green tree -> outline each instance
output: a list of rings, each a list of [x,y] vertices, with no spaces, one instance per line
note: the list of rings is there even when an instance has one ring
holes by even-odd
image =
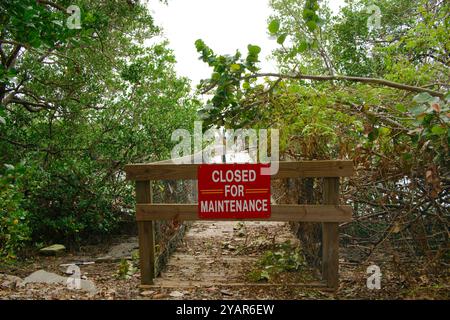
[[[162,35],[144,4],[132,1],[77,1],[81,11],[81,29],[68,29],[65,23],[70,14],[65,13],[71,1],[23,1],[5,0],[0,5],[2,30],[0,39],[1,67],[1,85],[0,164],[20,164],[25,167],[25,184],[18,190],[26,200],[20,206],[29,213],[27,217],[33,240],[74,241],[86,236],[114,231],[124,218],[128,218],[125,212],[133,203],[131,186],[126,183],[121,169],[128,163],[160,160],[168,157],[172,146],[171,133],[176,128],[190,129],[199,103],[191,93],[189,81],[176,75],[174,68],[175,58],[166,41],[157,39]]]
[[[293,159],[322,159],[345,158],[353,159],[358,170],[357,178],[350,182],[351,197],[347,200],[354,203],[356,220],[370,223],[351,231],[361,232],[376,244],[387,238],[395,240],[400,238],[427,239],[415,242],[417,250],[430,253],[434,249],[439,257],[448,243],[446,231],[449,171],[449,93],[450,88],[449,41],[449,3],[441,1],[377,1],[381,14],[380,29],[369,28],[367,21],[371,14],[367,9],[372,2],[363,0],[348,1],[346,6],[338,16],[333,16],[326,3],[315,1],[272,0],[271,5],[275,13],[269,18],[267,31],[281,46],[273,54],[280,68],[280,73],[265,73],[260,70],[256,60],[249,66],[238,51],[233,57],[218,55],[203,42],[196,41],[201,58],[215,70],[211,77],[201,83],[200,90],[211,94],[210,105],[203,110],[203,116],[211,125],[267,127],[280,128],[283,156]],[[376,216],[376,227],[370,226]]]

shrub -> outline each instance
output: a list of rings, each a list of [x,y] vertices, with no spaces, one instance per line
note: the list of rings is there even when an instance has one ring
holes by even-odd
[[[3,171],[0,175],[0,259],[8,260],[15,259],[16,255],[29,239],[30,233],[30,229],[28,223],[28,213],[24,208],[25,201],[22,187],[22,183],[25,171],[24,167],[20,165],[16,167],[6,164]]]

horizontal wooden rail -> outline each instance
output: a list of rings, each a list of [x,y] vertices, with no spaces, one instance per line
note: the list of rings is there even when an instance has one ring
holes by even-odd
[[[271,178],[277,179],[284,178],[307,177],[347,177],[352,176],[354,171],[352,160],[315,160],[313,161],[303,161],[279,162],[279,172]],[[125,170],[128,180],[142,181],[149,180],[160,180],[197,179],[197,171],[199,164],[175,164],[168,162],[158,162],[160,163],[140,164],[133,164],[125,166]]]
[[[249,220],[253,221],[257,220],[274,221],[291,221],[314,222],[344,222],[351,221],[352,215],[352,207],[344,205],[307,205],[281,204],[271,206],[271,218],[267,219],[234,219],[237,220]],[[167,220],[177,220],[182,221],[199,220],[198,215],[198,204],[136,204],[136,221]],[[233,219],[222,219],[229,221]],[[219,219],[210,219],[213,220],[221,220]]]

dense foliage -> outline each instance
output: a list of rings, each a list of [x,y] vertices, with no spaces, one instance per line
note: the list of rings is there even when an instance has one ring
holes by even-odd
[[[258,66],[259,47],[250,45],[246,59],[238,52],[234,55],[218,55],[201,40],[196,43],[200,57],[214,69],[211,78],[203,81],[199,90],[213,94],[209,104],[203,111],[203,115],[210,125],[223,125],[229,127],[271,127],[280,129],[284,157],[292,159],[327,159],[344,158],[353,159],[357,168],[357,176],[344,185],[344,196],[355,207],[355,222],[347,225],[351,238],[369,244],[365,253],[369,255],[388,238],[415,252],[438,258],[448,254],[449,191],[450,177],[449,167],[450,75],[450,4],[445,1],[403,0],[377,1],[381,16],[379,28],[367,22],[375,17],[368,9],[373,2],[362,0],[351,0],[336,17],[325,3],[316,1],[271,0],[274,15],[268,21],[268,32],[281,47],[273,53],[280,69],[280,73],[262,73]],[[316,195],[311,201],[318,201],[320,194]]]
[[[195,44],[201,59],[212,68],[211,78],[201,81],[199,89],[210,98],[199,114],[206,125],[230,128],[280,128],[282,153],[284,159],[353,159],[357,175],[343,184],[344,200],[354,206],[355,222],[344,224],[344,239],[358,242],[367,257],[386,242],[428,256],[430,263],[448,255],[449,234],[450,48],[450,5],[448,1],[432,0],[349,0],[339,14],[334,15],[326,2],[315,0],[270,0],[273,14],[269,19],[267,33],[280,47],[272,53],[279,69],[277,73],[264,73],[259,66],[260,46],[249,43],[246,54],[220,55],[200,39]],[[172,147],[171,132],[178,128],[191,128],[201,103],[192,95],[188,79],[177,77],[174,68],[175,58],[143,2],[116,0],[101,1],[85,0],[76,1],[81,13],[79,27],[66,22],[76,22],[76,11],[68,10],[71,1],[23,0],[2,0],[0,6],[0,257],[13,258],[24,245],[49,240],[71,242],[114,231],[126,216],[124,209],[132,205],[132,187],[125,182],[121,168],[127,163],[159,160],[167,157]],[[315,182],[307,178],[301,184],[299,202],[317,202],[320,198],[320,189],[314,194],[307,194]]]
[[[197,102],[190,94],[190,86],[187,79],[177,77],[173,68],[175,59],[145,6],[133,1],[76,1],[81,10],[80,28],[69,28],[66,22],[72,15],[66,11],[71,1],[4,0],[0,3],[1,44],[0,85],[0,195],[1,200],[0,223],[0,254],[13,256],[25,239],[71,242],[93,234],[112,232],[124,218],[124,208],[132,206],[132,187],[125,183],[121,169],[128,163],[159,160],[168,157],[171,149],[171,132],[178,127],[189,129],[196,115]]]

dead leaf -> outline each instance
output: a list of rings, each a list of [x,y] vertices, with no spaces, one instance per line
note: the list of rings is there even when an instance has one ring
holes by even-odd
[[[433,171],[431,170],[427,170],[426,173],[426,180],[428,183],[432,183],[433,179]]]
[[[210,287],[206,289],[208,290],[207,291],[213,292],[218,290],[218,288],[216,287]]]
[[[169,296],[177,298],[182,297],[185,295],[181,292],[178,291],[174,291],[170,293]]]
[[[434,103],[432,106],[433,110],[438,113],[440,113],[441,109],[439,104],[438,103]]]
[[[144,291],[140,293],[140,295],[145,297],[146,296],[150,296],[154,294],[155,292],[156,291],[146,290],[148,291]]]
[[[233,294],[233,293],[227,290],[220,290],[220,292],[224,295],[228,296],[232,296]]]
[[[392,228],[391,232],[395,234],[400,232],[401,230],[401,228],[399,224],[397,223],[396,222]]]

